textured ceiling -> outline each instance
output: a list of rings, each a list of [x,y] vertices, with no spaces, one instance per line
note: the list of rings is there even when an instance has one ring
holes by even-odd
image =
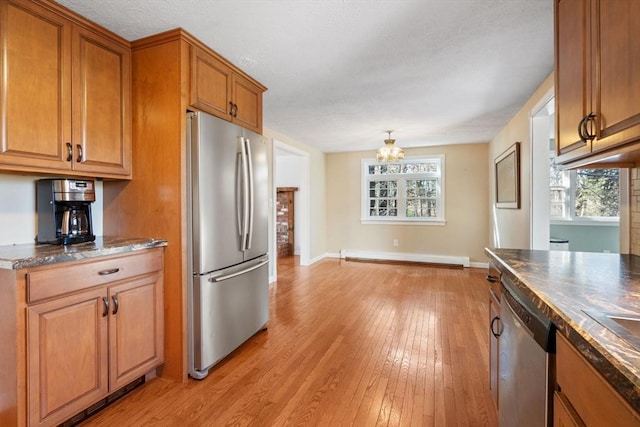
[[[367,150],[382,146],[388,129],[392,129],[397,146],[409,147],[488,141],[506,124],[553,69],[553,0],[58,0],[64,5],[129,40],[133,40],[181,26],[269,88],[264,97],[264,126],[298,141],[312,145],[325,152]]]

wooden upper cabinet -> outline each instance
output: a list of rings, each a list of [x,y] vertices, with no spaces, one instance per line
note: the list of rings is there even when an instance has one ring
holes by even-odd
[[[221,59],[199,47],[191,44],[191,73],[190,104],[196,108],[261,134],[262,130],[262,94],[265,89],[244,76],[238,71],[229,66]]]
[[[556,143],[559,160],[564,160],[586,154],[590,152],[590,144],[580,139],[578,132],[578,125],[583,118],[589,114],[590,110],[588,99],[589,84],[588,79],[588,63],[589,59],[587,26],[589,9],[587,0],[555,0],[555,91],[556,113]]]
[[[234,101],[234,112],[232,121],[246,128],[254,131],[260,134],[262,133],[262,94],[263,90],[245,78],[239,75],[234,75],[232,81],[232,98]]]
[[[71,142],[71,43],[72,25],[70,21],[38,5],[23,1],[0,1],[0,46],[7,50],[0,57],[0,145],[0,168],[10,167],[18,169],[22,167],[61,170],[71,170],[71,163],[68,159],[67,142]]]
[[[574,165],[577,158],[583,164],[589,164],[588,159],[606,161],[610,155],[623,154],[628,160],[636,161],[640,156],[640,148],[630,144],[640,142],[640,80],[637,76],[640,69],[640,40],[637,36],[637,29],[640,25],[640,3],[636,0],[555,0],[556,108],[556,144],[559,163]],[[622,156],[615,161],[625,161]]]
[[[0,169],[31,172],[89,176],[123,178],[131,177],[131,53],[127,41],[108,38],[109,33],[79,17],[71,15],[54,3],[22,0],[0,0]]]
[[[594,10],[592,20],[592,43],[596,48],[596,57],[593,88],[595,92],[593,101],[595,113],[596,135],[593,152],[631,141],[640,139],[640,40],[637,35],[640,27],[640,2],[636,0],[625,0],[607,1],[599,0],[594,3]]]
[[[74,169],[95,174],[116,174],[129,175],[131,171],[131,122],[130,118],[131,70],[131,57],[130,50],[108,39],[77,26],[73,34],[73,115]]]
[[[231,69],[224,64],[223,62],[194,46],[191,46],[191,105],[218,117],[222,118],[226,120],[231,120],[232,103],[231,98]]]

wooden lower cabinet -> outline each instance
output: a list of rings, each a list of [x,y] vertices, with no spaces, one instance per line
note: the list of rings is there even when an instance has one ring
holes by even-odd
[[[585,425],[575,411],[566,397],[561,392],[555,392],[553,402],[554,427],[584,427]]]
[[[117,301],[118,305],[117,312],[113,314],[116,308],[112,306],[109,318],[109,379],[110,391],[114,391],[124,386],[160,364],[163,359],[163,296],[160,275],[156,274],[151,276],[131,281],[109,288],[109,302]]]
[[[106,290],[98,289],[36,305],[27,309],[28,348],[28,417],[30,425],[49,425],[61,422],[108,394],[108,350],[107,345],[108,317],[103,317],[102,299],[107,297]]]
[[[163,321],[163,278],[162,269],[163,247],[132,254],[101,258],[86,262],[56,264],[52,267],[18,271],[17,277],[25,277],[26,315],[26,373],[16,375],[17,383],[26,383],[26,408],[21,408],[18,390],[17,422],[11,424],[24,425],[20,412],[26,410],[26,426],[55,426],[66,420],[162,364],[164,360]],[[47,284],[58,292],[42,293]],[[62,277],[67,277],[71,283],[61,282]],[[0,426],[7,420],[0,417]]]
[[[556,391],[554,395],[554,426],[597,426],[640,427],[640,414],[634,411],[610,385],[562,334],[557,334],[556,345]]]
[[[494,292],[490,290],[489,307],[489,327],[490,331],[489,340],[490,344],[489,349],[489,374],[490,376],[489,380],[492,398],[497,407],[499,408],[499,394],[498,390],[499,378],[499,372],[498,368],[499,362],[499,336],[501,332],[500,313],[500,302]]]

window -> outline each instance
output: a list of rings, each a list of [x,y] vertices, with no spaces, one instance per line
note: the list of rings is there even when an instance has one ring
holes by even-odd
[[[568,170],[562,171],[557,168],[552,157],[550,173],[550,220],[619,221],[620,196],[619,185],[619,169],[590,169]]]
[[[363,160],[363,181],[362,220],[371,223],[380,222],[387,223],[392,222],[436,224],[444,222],[444,155],[414,159],[408,159],[400,162],[386,163],[380,163],[374,160]]]

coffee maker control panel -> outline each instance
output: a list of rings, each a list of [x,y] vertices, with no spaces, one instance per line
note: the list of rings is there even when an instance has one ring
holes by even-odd
[[[53,186],[54,198],[55,201],[76,201],[95,202],[95,194],[94,181],[90,180],[60,179],[58,180],[51,180]]]

